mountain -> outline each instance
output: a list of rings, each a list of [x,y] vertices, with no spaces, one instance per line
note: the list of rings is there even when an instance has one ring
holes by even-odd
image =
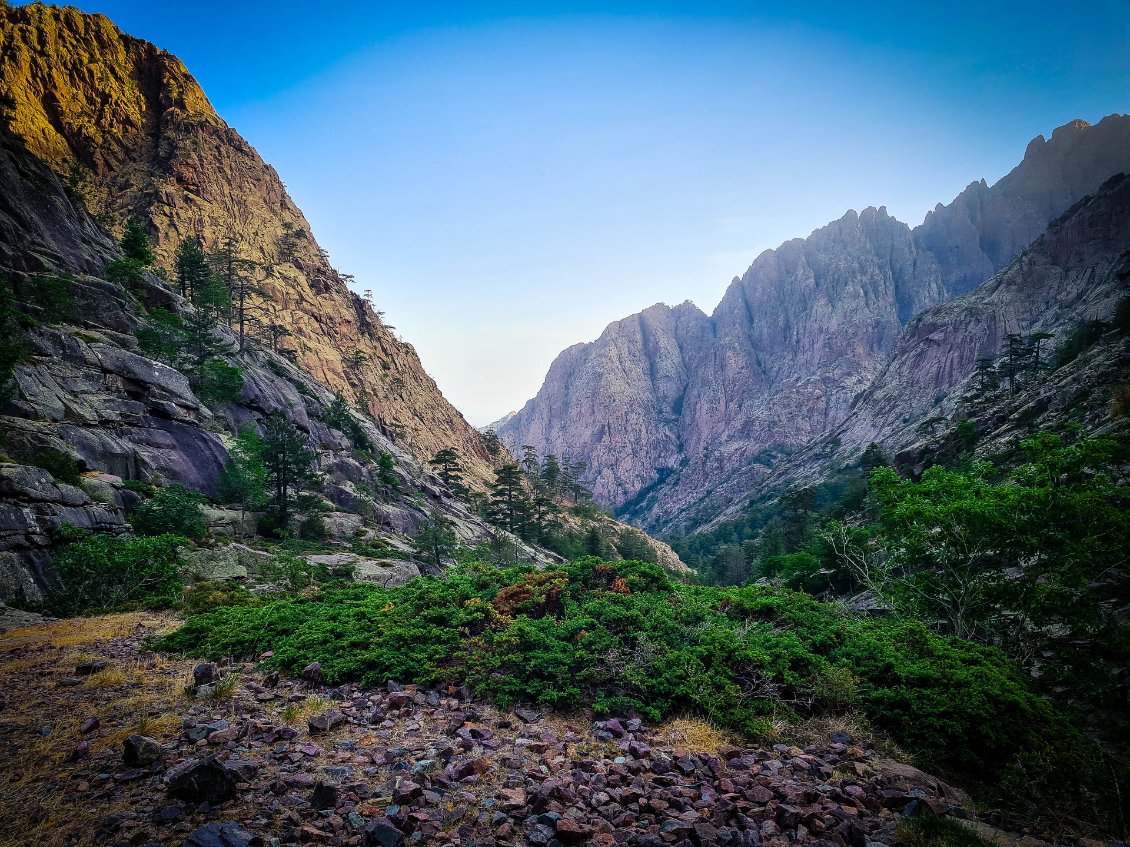
[[[426,458],[443,448],[456,449],[474,481],[490,479],[490,460],[480,436],[446,400],[424,370],[413,347],[397,339],[370,305],[349,289],[312,236],[310,225],[290,198],[277,173],[215,112],[203,91],[179,59],[153,45],[122,33],[107,17],[37,3],[21,7],[0,7],[0,103],[9,128],[29,152],[56,172],[92,215],[118,234],[131,214],[141,217],[149,232],[160,267],[172,268],[175,249],[186,236],[199,236],[206,250],[217,250],[228,241],[261,292],[252,298],[262,325],[284,326],[289,333],[281,342],[302,370],[349,401],[361,403],[388,434],[413,453]]]
[[[425,461],[445,447],[455,450],[471,487],[482,489],[494,473],[482,438],[441,395],[410,346],[395,338],[369,303],[351,293],[325,257],[274,171],[217,115],[178,58],[122,33],[103,16],[35,4],[0,10],[0,368],[13,343],[19,348],[14,366],[0,375],[0,599],[38,599],[53,582],[52,555],[65,525],[102,533],[128,533],[127,519],[151,488],[179,484],[207,496],[208,545],[188,553],[194,572],[253,579],[267,554],[237,542],[260,544],[253,516],[227,507],[222,479],[238,433],[273,416],[287,420],[314,452],[322,480],[316,487],[315,535],[325,533],[309,562],[356,570],[362,579],[396,585],[434,567],[414,548],[411,537],[438,514],[462,545],[495,544],[510,561],[554,562],[561,559],[487,523]],[[254,331],[240,349],[238,327],[221,322],[211,331],[212,363],[239,374],[242,384],[232,396],[210,397],[176,364],[147,349],[138,339],[163,321],[188,321],[201,312],[166,279],[179,243],[196,235],[208,250],[234,249],[233,260],[258,288],[252,306],[260,324],[288,329],[278,345]],[[141,220],[154,244],[155,265],[131,280],[115,278],[107,269],[124,258],[118,239],[131,215]],[[665,544],[644,539],[659,561],[672,570],[687,569]],[[613,536],[628,529],[602,517],[599,531]]]
[[[570,347],[555,360],[538,395],[498,431],[507,445],[531,444],[543,452],[565,453],[586,463],[596,497],[647,529],[678,534],[708,523],[733,504],[739,503],[786,458],[844,422],[858,396],[879,376],[913,316],[975,286],[1000,270],[1058,216],[1113,174],[1130,168],[1130,116],[1113,115],[1094,126],[1076,120],[1030,143],[1019,166],[992,186],[974,182],[948,206],[938,206],[915,230],[889,216],[884,208],[852,212],[811,234],[764,252],[730,288],[709,318],[688,303],[673,309],[661,304],[609,326],[596,342]]]
[[[851,412],[840,425],[780,465],[764,484],[769,492],[812,483],[826,476],[829,468],[849,465],[871,442],[912,470],[919,470],[952,440],[955,421],[974,421],[979,433],[978,456],[1006,455],[1034,430],[1079,424],[1089,433],[1106,434],[1130,424],[1118,397],[1126,391],[1130,349],[1126,336],[1111,326],[1118,306],[1130,295],[1130,177],[1123,173],[1111,177],[1094,193],[1076,203],[1000,273],[968,293],[924,311],[907,325],[889,361],[853,405]],[[982,390],[975,372],[979,358],[996,355],[1006,347],[1006,335],[1045,335],[1044,369],[1054,360],[1053,345],[1067,341],[1081,324],[1102,323],[1087,347],[1048,373],[1026,376],[1010,388],[1003,376],[996,390]],[[738,509],[720,512],[714,523],[736,516]]]

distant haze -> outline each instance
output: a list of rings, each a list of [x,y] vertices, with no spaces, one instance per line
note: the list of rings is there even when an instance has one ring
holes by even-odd
[[[1001,3],[881,4],[806,3],[792,16],[761,11],[760,4],[576,4],[530,13],[521,4],[385,9],[393,4],[81,2],[80,9],[104,12],[124,29],[181,56],[221,113],[275,166],[333,258],[418,351],[445,394],[476,425],[497,419],[535,394],[553,356],[570,344],[595,338],[606,324],[659,301],[693,300],[709,314],[727,285],[761,250],[808,233],[851,208],[882,205],[912,226],[976,178],[994,182],[1018,162],[1029,139],[1077,117],[1096,123],[1105,113],[1130,111],[1130,5],[1117,0],[1080,4]]]

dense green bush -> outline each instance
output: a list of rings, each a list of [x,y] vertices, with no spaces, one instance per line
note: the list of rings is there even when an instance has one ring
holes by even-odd
[[[33,465],[49,472],[54,480],[76,486],[80,484],[81,478],[76,460],[71,455],[52,448],[46,448],[35,453],[29,461]]]
[[[45,605],[53,613],[61,617],[140,608],[165,608],[177,601],[184,587],[179,564],[179,548],[188,543],[185,538],[173,535],[136,538],[95,535],[66,544],[55,556],[55,569],[59,583],[48,594]]]
[[[173,534],[196,540],[202,539],[207,534],[207,525],[202,506],[205,497],[197,493],[189,491],[181,485],[177,484],[160,490],[150,499],[137,506],[130,515],[130,523],[139,535],[150,536]]]
[[[701,713],[721,724],[749,732],[764,731],[768,718],[861,708],[873,722],[918,754],[924,764],[986,777],[1003,773],[1018,750],[1031,749],[1054,715],[1000,651],[932,634],[915,623],[859,619],[800,593],[758,586],[728,589],[677,584],[658,567],[637,562],[609,564],[587,558],[553,571],[499,570],[467,563],[440,577],[418,579],[397,590],[363,584],[333,585],[312,596],[281,597],[257,606],[231,606],[193,617],[161,643],[165,649],[207,656],[253,656],[272,648],[277,666],[293,670],[319,660],[329,681],[354,679],[377,685],[390,678],[414,682],[467,681],[504,704],[530,700],[563,710],[589,706],[602,713],[636,712],[651,719],[686,712]]]
[[[355,448],[364,451],[372,451],[374,445],[364,429],[351,413],[349,407],[341,397],[336,397],[324,410],[321,415],[321,419],[327,426],[344,434]]]
[[[202,367],[200,386],[197,392],[202,400],[220,403],[228,403],[237,400],[245,384],[245,380],[242,371],[238,368],[217,359],[205,362]]]

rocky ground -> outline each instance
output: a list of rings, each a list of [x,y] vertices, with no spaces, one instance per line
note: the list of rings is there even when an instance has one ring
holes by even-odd
[[[220,666],[173,660],[146,649],[146,637],[177,625],[173,617],[132,613],[85,620],[50,621],[0,632],[0,842],[12,845],[177,845],[223,847],[301,843],[335,845],[673,845],[834,845],[854,847],[894,843],[902,815],[942,813],[964,816],[965,794],[912,767],[886,758],[871,744],[841,731],[806,746],[739,747],[704,724],[683,720],[655,728],[627,718],[593,722],[541,714],[531,709],[502,710],[476,701],[463,689],[426,690],[391,683],[380,689],[323,686],[316,665],[300,679],[286,679],[253,664]]]

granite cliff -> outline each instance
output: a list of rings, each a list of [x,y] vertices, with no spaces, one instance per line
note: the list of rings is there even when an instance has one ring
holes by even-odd
[[[831,468],[848,466],[872,442],[902,465],[918,472],[951,445],[958,420],[974,421],[978,432],[977,456],[1006,455],[1034,430],[1076,424],[1091,434],[1107,434],[1128,427],[1125,398],[1130,351],[1126,336],[1110,326],[1119,302],[1130,295],[1130,177],[1119,173],[1072,207],[1009,264],[1007,268],[968,293],[926,310],[908,323],[889,360],[856,402],[844,422],[780,465],[766,481],[764,495],[821,481]],[[983,389],[976,373],[978,360],[987,356],[999,360],[1008,335],[1047,334],[1042,370],[1009,386],[1004,377],[996,377],[997,388]],[[1082,354],[1049,372],[1055,347],[1083,322],[1103,322],[1107,328]],[[719,514],[713,523],[735,516],[740,509],[731,508]]]
[[[310,559],[383,584],[399,584],[429,568],[410,540],[433,514],[443,516],[460,544],[501,543],[513,558],[545,564],[558,558],[486,523],[425,461],[443,447],[455,450],[472,489],[494,477],[483,439],[442,396],[410,346],[398,340],[370,304],[353,294],[329,263],[275,173],[235,131],[226,126],[178,59],[119,31],[106,17],[36,4],[18,8],[0,6],[0,300],[4,341],[18,340],[23,354],[0,388],[0,599],[37,599],[52,582],[51,555],[63,524],[94,532],[125,533],[143,487],[179,483],[214,500],[207,512],[210,536],[220,546],[185,554],[200,573],[245,580],[264,556],[240,543],[255,540],[254,520],[216,500],[236,434],[275,415],[286,417],[316,453],[327,548]],[[242,272],[253,276],[257,321],[288,330],[277,346],[253,332],[241,350],[236,330],[222,322],[213,332],[219,359],[243,376],[238,396],[223,400],[204,398],[183,372],[143,351],[137,336],[162,312],[186,319],[199,310],[161,274],[186,236],[198,236],[206,249],[233,247]],[[143,220],[153,244],[154,266],[132,282],[113,279],[106,267],[123,256],[117,239],[130,215]],[[65,481],[46,468],[45,456],[70,464],[79,477]],[[668,546],[651,541],[659,561],[674,569],[687,569]],[[344,422],[329,411],[338,396],[351,405]]]
[[[146,222],[160,267],[171,268],[175,249],[186,236],[198,236],[207,251],[230,245],[260,293],[252,296],[261,325],[284,326],[288,333],[281,341],[301,370],[349,401],[362,404],[390,438],[425,459],[444,447],[458,451],[474,482],[490,478],[490,460],[479,435],[446,400],[424,370],[412,346],[397,339],[372,306],[347,288],[343,275],[332,267],[274,169],[216,114],[203,91],[179,59],[147,42],[123,34],[106,16],[85,14],[75,9],[33,4],[22,7],[0,7],[0,101],[8,127],[28,151],[62,178],[70,194],[115,234],[132,214]]]
[[[1002,269],[1055,218],[1113,174],[1130,168],[1130,116],[1111,116],[1092,126],[1077,120],[1030,144],[1020,165],[993,186],[975,182],[948,206],[938,206],[916,230],[894,219],[883,208],[852,212],[810,235],[761,254],[742,277],[735,280],[709,318],[688,303],[673,309],[661,304],[609,326],[596,342],[569,347],[553,364],[538,395],[498,430],[507,445],[531,444],[543,452],[566,453],[587,463],[596,496],[648,529],[680,534],[711,522],[730,505],[740,502],[784,460],[844,422],[858,397],[883,372],[909,321],[917,314],[973,287]],[[931,385],[924,394],[932,399],[941,388]]]

